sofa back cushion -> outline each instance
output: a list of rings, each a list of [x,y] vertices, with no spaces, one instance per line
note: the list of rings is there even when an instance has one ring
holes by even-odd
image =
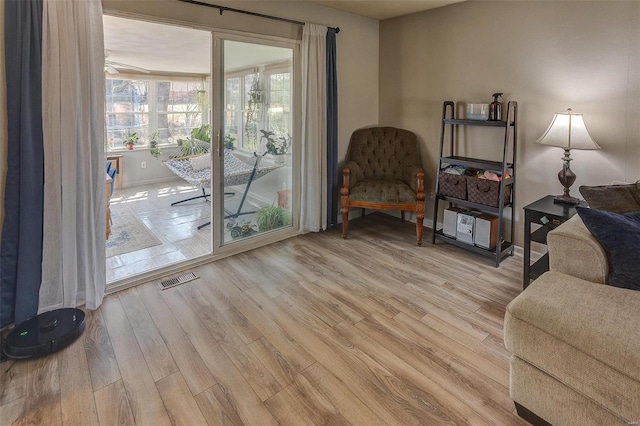
[[[580,192],[591,208],[599,210],[603,210],[618,213],[624,213],[640,211],[640,184],[631,184],[629,185],[584,186],[579,187]]]
[[[609,272],[608,281],[609,285],[636,290],[640,290],[640,211],[621,214],[588,208],[577,207],[576,209],[585,226],[598,241],[606,252],[609,264]]]

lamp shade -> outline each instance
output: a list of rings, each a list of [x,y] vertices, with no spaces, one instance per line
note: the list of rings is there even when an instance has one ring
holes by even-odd
[[[567,112],[557,113],[554,116],[551,123],[545,132],[536,142],[541,144],[558,147],[565,149],[596,150],[601,148],[591,137],[585,125],[583,118],[583,114],[574,113],[568,108]]]

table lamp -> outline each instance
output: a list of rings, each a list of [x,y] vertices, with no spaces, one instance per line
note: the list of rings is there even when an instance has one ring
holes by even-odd
[[[563,166],[562,170],[557,174],[560,182],[564,188],[563,194],[555,197],[554,202],[558,203],[577,204],[581,201],[577,198],[570,196],[570,188],[576,179],[576,176],[570,168],[570,162],[573,160],[570,156],[570,149],[591,150],[601,149],[599,145],[592,139],[585,125],[582,114],[577,113],[573,113],[570,107],[566,112],[556,113],[545,133],[536,141],[540,144],[564,148]]]

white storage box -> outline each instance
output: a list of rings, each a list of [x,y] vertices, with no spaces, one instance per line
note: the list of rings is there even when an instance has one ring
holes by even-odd
[[[470,120],[488,120],[489,116],[489,103],[471,103],[467,104],[466,111],[466,118]]]
[[[445,235],[456,239],[457,227],[457,219],[458,213],[465,212],[466,210],[456,207],[452,207],[444,210],[443,233]]]
[[[474,244],[480,247],[488,249],[495,249],[497,242],[498,217],[487,214],[483,214],[476,217],[474,235]]]
[[[465,243],[472,244],[474,243],[473,240],[475,221],[475,216],[470,213],[458,213],[457,218],[457,222],[456,239]]]

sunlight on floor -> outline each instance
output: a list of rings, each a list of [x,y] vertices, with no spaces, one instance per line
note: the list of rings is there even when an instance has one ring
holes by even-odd
[[[110,205],[113,222],[112,227],[112,235],[107,242],[107,282],[109,283],[172,264],[203,256],[211,253],[211,197],[196,199],[173,206],[170,204],[201,193],[201,189],[185,185],[181,179],[169,182],[165,182],[116,190],[111,199]],[[222,228],[225,244],[256,235],[260,232],[255,212],[264,207],[274,207],[257,200],[250,191],[241,209],[244,187],[227,187],[224,203],[225,216],[233,215],[241,211],[242,214],[236,217],[226,217]]]
[[[205,230],[198,230],[198,226],[210,220],[210,204],[202,200],[198,200],[171,207],[171,203],[185,198],[185,194],[198,193],[198,188],[185,186],[183,181],[173,181],[147,185],[116,190],[110,204],[114,222],[112,226],[115,235],[120,227],[136,225],[140,235],[132,239],[123,239],[123,244],[129,244],[129,247],[115,247],[111,249],[119,254],[107,257],[107,281],[112,282],[161,267],[195,258],[211,252],[211,242],[210,233]],[[137,249],[136,242],[147,247]],[[108,247],[114,235],[106,242]],[[145,239],[144,242],[130,240]],[[128,222],[120,224],[119,219]]]

